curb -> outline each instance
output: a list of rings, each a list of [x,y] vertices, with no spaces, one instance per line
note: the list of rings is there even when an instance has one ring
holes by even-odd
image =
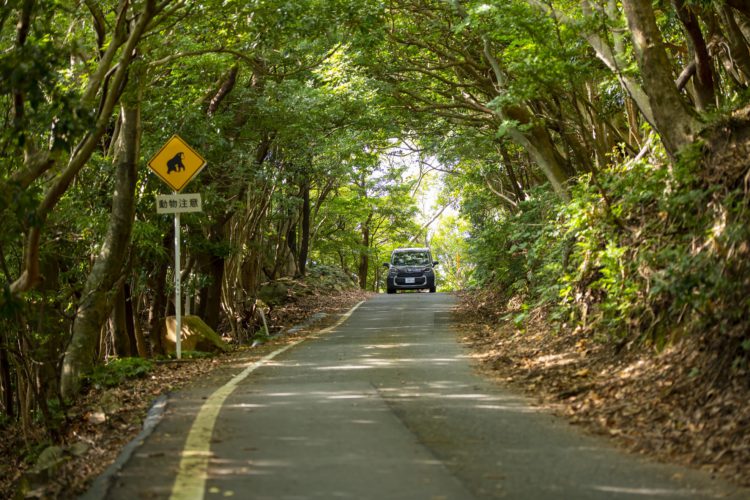
[[[131,457],[133,453],[153,431],[162,418],[167,405],[168,398],[168,394],[163,394],[156,398],[152,404],[148,412],[141,431],[135,438],[125,445],[116,459],[104,472],[97,477],[89,489],[79,498],[83,500],[97,500],[105,498],[111,485],[119,472]]]

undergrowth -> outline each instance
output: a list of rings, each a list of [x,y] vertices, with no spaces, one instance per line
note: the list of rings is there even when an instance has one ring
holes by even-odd
[[[104,365],[97,365],[88,377],[88,382],[95,386],[107,388],[116,387],[126,380],[145,377],[153,368],[153,362],[142,358],[117,358]]]
[[[707,168],[706,152],[711,146],[700,142],[671,165],[659,151],[642,160],[615,164],[595,174],[582,177],[571,190],[571,201],[564,203],[547,191],[539,189],[513,213],[483,221],[471,239],[472,253],[479,267],[474,277],[477,284],[501,290],[507,298],[520,294],[526,300],[517,321],[523,319],[524,311],[537,306],[546,306],[554,323],[562,328],[581,328],[593,337],[621,348],[628,345],[648,345],[659,349],[687,335],[700,335],[715,353],[716,370],[726,374],[746,369],[750,355],[750,223],[747,186],[737,175],[717,176],[717,165]]]

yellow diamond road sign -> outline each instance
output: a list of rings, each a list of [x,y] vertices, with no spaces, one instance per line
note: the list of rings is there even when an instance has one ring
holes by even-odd
[[[165,144],[151,159],[148,163],[149,168],[174,190],[178,192],[182,190],[202,169],[206,163],[205,159],[188,145],[185,141],[175,134]]]

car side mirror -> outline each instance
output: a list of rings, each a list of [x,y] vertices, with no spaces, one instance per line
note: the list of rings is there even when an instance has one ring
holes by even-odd
[[[438,265],[439,263],[439,261],[433,261],[432,266],[433,264],[433,267]]]
[[[386,263],[388,262],[381,264],[384,266],[382,267],[390,268],[390,263]]]

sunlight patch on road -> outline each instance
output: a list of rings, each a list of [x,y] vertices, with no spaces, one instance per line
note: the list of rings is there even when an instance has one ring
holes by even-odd
[[[658,488],[634,488],[610,486],[593,486],[592,489],[599,491],[610,493],[617,493],[633,495],[639,495],[647,498],[651,498],[659,496],[668,496],[673,497],[676,495],[688,497],[693,497],[696,492],[692,490],[683,489],[681,490]]]
[[[522,413],[539,413],[541,410],[533,407],[521,405],[522,404],[514,405],[492,405],[483,404],[479,405],[475,405],[474,408],[481,409],[493,410],[513,412]]]
[[[333,400],[354,399],[364,399],[368,397],[367,395],[359,394],[345,394],[341,395],[335,395],[327,396],[326,399]]]
[[[320,371],[342,371],[361,370],[370,369],[374,366],[368,366],[363,364],[361,365],[346,365],[326,366],[316,367],[315,370]]]
[[[380,344],[370,345],[364,346],[364,349],[395,349],[407,347],[415,347],[424,345],[426,344],[404,343],[394,343],[392,344]]]
[[[226,406],[227,408],[242,409],[252,409],[265,408],[269,405],[261,404],[239,403],[238,404],[234,404],[232,405]]]
[[[482,400],[491,399],[490,396],[483,394],[448,394],[443,396],[448,399],[467,399]]]
[[[210,445],[216,420],[224,402],[240,383],[251,373],[262,366],[269,364],[272,359],[293,347],[303,342],[306,338],[302,338],[291,343],[252,363],[241,372],[224,385],[211,394],[200,409],[188,434],[181,457],[178,473],[169,498],[176,500],[200,499],[204,498],[206,481],[208,477],[208,467],[211,454]],[[348,319],[351,315],[363,302],[360,302],[347,312],[333,325],[320,331],[315,335],[321,335],[332,331]]]

